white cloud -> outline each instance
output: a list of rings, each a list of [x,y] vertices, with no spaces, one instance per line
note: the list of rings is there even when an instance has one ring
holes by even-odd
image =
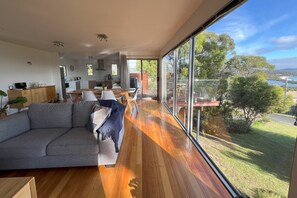
[[[252,42],[254,43],[250,43],[247,45],[243,45],[245,46],[238,45],[236,46],[236,50],[237,54],[242,55],[257,55],[257,51],[262,48],[263,48],[263,45],[258,42]]]
[[[256,33],[256,29],[254,25],[251,23],[247,17],[239,16],[233,16],[225,18],[215,26],[215,32],[220,33],[226,33],[230,35],[236,42],[240,42],[252,36]]]
[[[283,15],[279,17],[266,22],[265,21],[265,25],[264,23],[262,27],[264,29],[268,29],[277,24],[285,20],[290,16],[286,14],[284,15]]]
[[[220,33],[226,33],[228,34],[238,43],[247,39],[272,27],[280,23],[285,20],[290,16],[286,15],[283,15],[265,22],[264,24],[260,24],[256,21],[251,20],[250,16],[240,15],[236,14],[232,15],[232,14],[224,18],[216,25],[214,25],[214,28],[215,32]]]
[[[238,48],[240,51],[237,50],[238,54],[245,55],[261,55],[276,51],[287,50],[293,50],[293,49],[297,48],[296,42],[294,43],[288,43],[280,45],[267,45],[264,47],[263,48],[264,44],[262,45],[260,44],[256,45],[253,47],[246,46]]]
[[[280,69],[297,68],[297,57],[291,57],[287,58],[283,58],[271,59],[267,61],[270,63],[276,65],[276,69]]]
[[[272,42],[276,44],[281,45],[286,44],[297,43],[297,36],[293,35],[288,35],[290,36],[283,36],[276,38],[271,39]]]
[[[227,32],[229,32],[229,33],[233,39],[239,42],[244,40],[254,35],[256,31],[253,25],[246,23],[242,23],[234,22],[230,24],[229,24]]]

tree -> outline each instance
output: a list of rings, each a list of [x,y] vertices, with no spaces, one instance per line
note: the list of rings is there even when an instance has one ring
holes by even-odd
[[[227,65],[226,69],[230,72],[236,75],[243,77],[245,77],[257,74],[258,75],[262,75],[266,74],[264,72],[268,70],[272,71],[273,69],[274,71],[275,66],[268,63],[265,57],[259,56],[235,56],[228,60],[229,61],[225,64]]]
[[[225,68],[225,64],[227,60],[227,57],[235,54],[234,49],[235,46],[234,41],[229,35],[225,34],[218,35],[212,32],[204,32],[201,37],[196,36],[197,40],[196,44],[198,49],[195,48],[195,78],[206,79],[216,79],[222,77],[222,72]]]
[[[229,92],[229,98],[233,107],[239,109],[243,112],[243,116],[245,120],[249,127],[251,126],[258,116],[264,114],[268,113],[272,113],[276,111],[276,109],[283,105],[282,102],[287,102],[284,99],[284,93],[282,88],[278,86],[269,86],[267,82],[261,77],[257,76],[252,76],[248,77],[237,77],[231,85],[231,88]]]
[[[158,88],[156,87],[157,77],[157,60],[137,60],[136,63],[136,67],[137,71],[141,71],[141,61],[142,63],[142,72],[148,74],[148,86],[150,90]]]
[[[195,78],[204,79],[216,79],[221,77],[221,73],[224,69],[226,65],[227,57],[235,54],[234,49],[235,44],[233,39],[229,35],[225,34],[218,35],[218,34],[211,32],[203,32],[195,36],[194,51],[195,51],[194,64],[194,72]],[[189,58],[190,48],[190,42],[186,42],[178,48],[178,69],[180,70],[181,78],[188,77]]]
[[[279,101],[280,103],[275,107],[274,112],[279,113],[285,113],[289,111],[294,104],[294,101],[292,96],[291,95],[287,95],[285,96]]]

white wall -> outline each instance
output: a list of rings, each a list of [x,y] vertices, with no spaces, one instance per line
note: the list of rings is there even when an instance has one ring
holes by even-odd
[[[114,54],[116,55],[111,55],[101,59],[105,60],[104,61],[104,69],[106,70],[96,70],[98,67],[98,63],[97,59],[89,60],[79,60],[64,58],[59,60],[59,64],[61,65],[65,65],[67,69],[67,75],[66,80],[70,81],[74,79],[74,77],[81,77],[81,81],[87,81],[91,80],[102,81],[106,80],[107,75],[112,73],[111,70],[111,65],[113,64],[117,64],[118,66],[118,71],[117,76],[112,76],[114,82],[116,82],[120,80],[120,71],[119,58],[119,54]],[[93,76],[88,76],[87,73],[87,69],[86,64],[87,64],[90,63],[93,65]],[[70,64],[74,66],[74,71],[70,71],[69,66],[70,68]]]
[[[13,85],[17,82],[26,82],[28,87],[31,82],[47,83],[45,84],[50,85],[56,85],[56,91],[59,92],[60,90],[60,77],[58,63],[58,54],[53,52],[48,52],[19,45],[14,44],[6,42],[0,41],[0,89],[7,92],[9,85]],[[33,65],[27,64],[29,60]],[[7,101],[7,96],[4,100]]]
[[[75,76],[76,77],[80,75],[79,70],[77,67],[79,66],[79,61],[74,59],[65,58],[63,57],[64,58],[59,58],[59,65],[63,65],[66,66],[67,72],[66,80],[70,80],[72,77],[72,80]],[[74,71],[70,71],[69,67],[71,66],[69,65],[73,65],[74,67]]]

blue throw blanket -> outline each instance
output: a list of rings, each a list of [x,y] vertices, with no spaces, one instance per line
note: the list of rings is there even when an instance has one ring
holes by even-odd
[[[113,100],[99,100],[100,105],[106,107],[108,107],[112,109],[110,117],[106,120],[104,124],[97,130],[102,136],[102,138],[103,140],[107,138],[107,137],[111,137],[115,144],[115,148],[116,152],[119,152],[119,134],[121,130],[123,127],[123,122],[125,110],[125,106],[118,102]]]

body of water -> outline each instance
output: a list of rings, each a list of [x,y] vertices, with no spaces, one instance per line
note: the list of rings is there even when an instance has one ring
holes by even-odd
[[[272,80],[268,80],[268,84],[270,85],[274,85],[285,86],[285,81]],[[297,84],[289,83],[288,82],[288,87],[297,87]],[[297,78],[296,76],[296,80],[297,82]],[[289,77],[288,79],[290,80]]]
[[[294,77],[288,77],[288,80],[291,81],[297,81],[297,76],[292,76]]]

